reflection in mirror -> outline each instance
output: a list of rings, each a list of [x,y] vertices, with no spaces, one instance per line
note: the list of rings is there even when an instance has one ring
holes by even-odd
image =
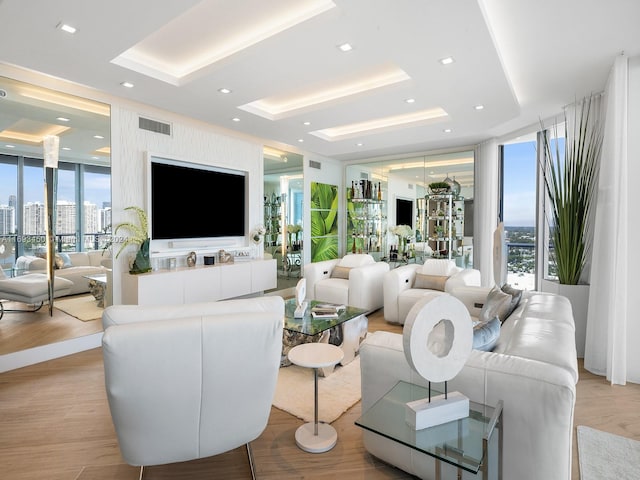
[[[303,193],[303,159],[302,155],[267,146],[263,149],[264,159],[264,225],[266,231],[264,241],[265,256],[271,256],[277,260],[277,291],[292,288],[303,275]]]
[[[38,257],[45,252],[43,138],[46,134],[60,137],[59,163],[55,173],[55,247],[59,261],[55,273],[72,281],[73,285],[66,296],[56,298],[52,317],[46,307],[34,312],[5,312],[0,325],[0,355],[92,334],[101,330],[99,295],[100,286],[105,284],[109,267],[108,254],[102,255],[111,231],[110,126],[110,106],[101,103],[6,78],[0,77],[0,215],[0,265],[9,282],[27,274],[40,273],[46,268],[46,260]],[[0,288],[0,299],[6,309],[29,310],[28,304],[3,300]],[[84,278],[97,272],[103,275],[98,279]],[[83,266],[69,267],[75,261]],[[76,252],[84,252],[82,258]]]
[[[373,160],[346,166],[347,197],[356,197],[348,202],[348,217],[346,245],[353,251],[365,251],[380,259],[397,263],[415,262],[422,263],[427,257],[452,258],[459,267],[473,268],[473,212],[474,190],[474,151],[461,151],[455,152],[388,159]],[[429,185],[437,182],[446,182],[454,187],[451,197],[435,198]],[[397,233],[403,231],[397,220],[399,215],[412,232],[408,239]],[[398,208],[398,204],[406,211],[412,211],[413,218],[410,222]],[[371,184],[372,192],[367,191],[367,181]],[[434,200],[447,200],[438,204]],[[376,190],[381,190],[380,196]]]

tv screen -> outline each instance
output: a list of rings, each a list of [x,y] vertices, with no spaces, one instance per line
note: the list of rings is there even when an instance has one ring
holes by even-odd
[[[396,225],[407,225],[412,227],[414,218],[413,213],[413,201],[411,200],[396,198]]]
[[[166,163],[152,159],[150,165],[150,233],[151,239],[161,240],[245,236],[245,174],[242,172],[188,164]]]

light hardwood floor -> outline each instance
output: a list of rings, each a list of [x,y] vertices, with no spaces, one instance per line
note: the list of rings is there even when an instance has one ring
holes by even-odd
[[[124,464],[119,452],[104,390],[101,350],[95,349],[36,365],[0,374],[0,477],[4,480],[136,480],[139,470]],[[415,478],[370,456],[363,448],[360,429],[353,422],[361,415],[359,402],[332,424],[338,431],[338,444],[330,452],[315,455],[303,452],[295,446],[294,433],[302,421],[273,407],[267,429],[251,446],[259,479],[387,479],[408,479]],[[586,372],[581,364],[574,424],[589,426],[640,440],[640,385],[610,386],[605,379]],[[250,474],[245,450],[240,448],[228,453],[200,461],[147,468],[145,479],[248,479]],[[400,327],[387,324],[379,311],[369,316],[370,331],[379,330],[400,331]],[[574,436],[573,479],[578,480],[577,450]]]

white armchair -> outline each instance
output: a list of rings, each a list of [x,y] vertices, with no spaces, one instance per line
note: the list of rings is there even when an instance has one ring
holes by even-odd
[[[389,265],[385,262],[377,262],[370,254],[349,254],[340,259],[329,260],[307,264],[304,268],[304,274],[307,284],[307,299],[348,305],[364,309],[370,312],[383,307],[383,282],[384,276],[389,270]]]
[[[284,315],[284,300],[277,296],[266,296],[256,298],[171,306],[147,306],[117,305],[106,308],[103,314],[104,335],[102,340],[107,397],[122,456],[128,464],[140,467],[186,461],[212,456],[246,445],[251,469],[254,475],[249,442],[257,438],[267,427],[280,364]]]
[[[463,269],[456,266],[454,260],[442,259],[427,259],[423,265],[417,264],[405,265],[392,270],[385,274],[383,286],[384,296],[384,317],[387,322],[404,325],[405,318],[415,303],[427,293],[431,292],[450,293],[456,288],[466,286],[480,286],[480,271],[475,269]]]

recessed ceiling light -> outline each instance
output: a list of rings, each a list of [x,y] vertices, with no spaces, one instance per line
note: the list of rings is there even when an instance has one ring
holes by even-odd
[[[344,43],[340,45],[338,45],[338,47],[341,51],[345,52],[349,51],[353,49],[352,45],[348,43]]]
[[[76,33],[76,28],[70,25],[60,22],[57,26],[59,29],[68,33],[72,34]]]
[[[100,135],[94,135],[93,138],[100,139],[104,139],[104,136]]]
[[[359,147],[363,146],[363,143],[358,143],[355,145]]]
[[[305,140],[301,138],[299,139],[298,140],[299,143],[303,143],[304,141]]]
[[[484,109],[484,106],[480,104],[475,106],[474,107],[475,110],[480,110]]]
[[[227,88],[222,88],[218,89],[219,92],[224,94],[228,94],[231,93],[231,90]]]
[[[92,156],[91,159],[96,160],[97,160],[100,158],[96,156]]]
[[[69,147],[62,147],[61,149],[66,151],[70,151],[72,149]]]
[[[5,147],[8,148],[15,148],[15,146],[10,144],[6,144]]]
[[[129,82],[125,81],[123,82],[121,82],[121,86],[128,88],[133,88],[134,86],[135,85]]]
[[[56,118],[58,121],[65,122],[69,122],[70,120],[70,119],[63,117],[58,117]]]
[[[446,65],[450,64],[454,62],[454,58],[452,57],[446,57],[439,60],[442,65]]]
[[[409,98],[404,101],[407,103],[414,103],[415,101],[415,99],[413,98]]]
[[[237,122],[241,121],[240,120],[240,118],[236,117],[232,118],[232,121]]]
[[[311,122],[310,121],[306,121],[302,123],[307,126],[311,125]]]
[[[446,129],[444,129],[443,132],[446,133],[451,133],[452,129],[448,128]]]

